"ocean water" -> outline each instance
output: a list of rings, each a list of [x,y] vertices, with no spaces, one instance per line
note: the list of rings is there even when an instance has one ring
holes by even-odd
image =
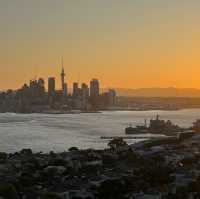
[[[0,151],[9,152],[13,152],[21,150],[23,148],[31,148],[34,152],[39,151],[48,152],[52,150],[57,151],[67,151],[69,147],[75,146],[82,149],[91,148],[101,149],[106,147],[108,141],[99,139],[102,136],[125,135],[124,129],[130,122],[133,126],[144,123],[144,119],[149,120],[159,114],[161,119],[169,119],[173,122],[183,127],[187,127],[191,126],[193,121],[200,117],[200,109],[186,109],[188,110],[168,111],[114,111],[98,113],[68,114],[52,115],[54,114],[22,114],[6,113],[0,114]],[[138,139],[136,140],[127,141],[133,143],[139,141]]]

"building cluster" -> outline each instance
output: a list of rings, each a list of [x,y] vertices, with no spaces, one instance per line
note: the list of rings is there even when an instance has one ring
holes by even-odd
[[[116,102],[116,94],[115,90],[111,89],[106,92],[100,92],[100,85],[98,79],[91,79],[89,87],[85,82],[80,85],[76,82],[73,83],[72,90],[68,88],[68,85],[65,81],[65,72],[62,66],[61,77],[61,89],[59,90],[56,89],[56,81],[55,77],[48,77],[48,91],[45,90],[45,83],[44,79],[40,78],[37,80],[31,80],[29,84],[24,84],[21,89],[15,91],[11,91],[4,92],[0,94],[0,111],[2,112],[6,111],[17,112],[40,112],[57,110],[58,111],[69,111],[73,110],[88,111],[94,111],[111,108],[115,106]]]
[[[88,111],[93,110],[106,109],[106,108],[114,106],[116,102],[116,94],[115,90],[111,89],[106,92],[100,93],[100,87],[99,80],[97,79],[92,79],[89,86],[85,83],[79,84],[78,82],[74,82],[72,88],[72,92],[69,92],[68,85],[65,81],[65,75],[64,68],[62,68],[61,77],[61,82],[62,88],[60,91],[56,90],[56,81],[54,77],[49,77],[48,80],[48,99],[49,103],[52,107],[56,107],[58,104],[63,106],[63,108],[68,109],[75,109]]]

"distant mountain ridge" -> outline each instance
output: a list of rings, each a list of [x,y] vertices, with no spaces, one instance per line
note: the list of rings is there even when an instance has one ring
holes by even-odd
[[[154,87],[156,88],[145,88],[133,89],[119,88],[115,88],[116,91],[118,96],[122,96],[137,97],[200,97],[200,89],[188,88],[176,88],[172,87],[166,88],[158,88]]]

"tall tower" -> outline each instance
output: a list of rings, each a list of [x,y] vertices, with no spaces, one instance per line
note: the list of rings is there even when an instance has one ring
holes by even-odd
[[[65,79],[65,75],[63,63],[63,57],[62,59],[62,64],[61,77],[61,83],[63,96],[67,95],[66,94],[65,91],[66,93],[66,88]]]
[[[100,91],[99,87],[99,83],[98,79],[92,79],[90,82],[90,96],[93,97],[98,97],[99,95],[99,89]]]
[[[53,77],[49,77],[48,80],[48,93],[49,97],[51,97],[55,95],[55,78]]]

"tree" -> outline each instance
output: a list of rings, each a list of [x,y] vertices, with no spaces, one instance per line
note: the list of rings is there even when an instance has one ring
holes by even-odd
[[[118,150],[126,146],[128,146],[128,144],[121,138],[115,138],[111,140],[108,144],[109,147],[113,150]]]

